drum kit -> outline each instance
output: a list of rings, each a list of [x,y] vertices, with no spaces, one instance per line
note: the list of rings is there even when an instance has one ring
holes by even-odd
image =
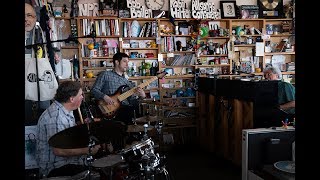
[[[122,180],[153,180],[165,177],[166,180],[170,179],[168,172],[166,169],[164,161],[165,157],[155,152],[156,150],[154,141],[148,136],[147,132],[155,129],[159,132],[162,126],[162,122],[158,122],[153,127],[146,123],[151,120],[141,119],[136,122],[145,123],[144,125],[137,125],[136,123],[132,125],[126,125],[119,121],[107,120],[103,120],[96,122],[93,121],[88,123],[75,126],[64,130],[56,134],[49,139],[50,146],[58,148],[78,148],[89,147],[89,153],[87,159],[88,170],[72,177],[60,177],[67,180],[76,179],[83,179]],[[124,148],[119,150],[114,153],[107,155],[101,158],[94,158],[90,152],[92,147],[96,144],[101,144],[109,142],[114,137],[121,137],[128,136],[129,133],[145,132],[140,140],[128,145]],[[154,123],[156,120],[151,118]],[[57,179],[58,177],[53,177]]]

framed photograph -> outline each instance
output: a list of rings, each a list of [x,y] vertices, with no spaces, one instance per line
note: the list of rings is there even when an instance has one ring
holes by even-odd
[[[222,18],[236,18],[236,1],[220,1],[221,17]]]
[[[174,74],[174,69],[172,68],[165,68],[164,71],[167,72],[167,75],[170,76]]]
[[[182,79],[178,79],[174,80],[174,85],[175,83],[174,87],[177,88],[182,88],[183,86],[183,84]]]

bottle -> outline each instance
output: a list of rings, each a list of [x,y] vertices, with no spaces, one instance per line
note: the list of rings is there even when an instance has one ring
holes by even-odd
[[[146,76],[146,69],[145,62],[142,62],[141,65],[141,76]]]
[[[136,66],[133,62],[132,64],[132,68],[131,66],[132,70],[132,76],[136,76],[135,75],[137,71]]]
[[[73,60],[73,69],[74,73],[73,71],[74,77],[75,79],[79,79],[79,74],[78,76],[79,70],[79,59],[78,61],[77,57],[75,53]]]

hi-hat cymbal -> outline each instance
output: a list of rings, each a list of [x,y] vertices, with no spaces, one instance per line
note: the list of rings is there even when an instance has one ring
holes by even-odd
[[[142,116],[144,117],[136,118],[135,122],[140,123],[155,122],[159,120],[158,116]]]
[[[144,130],[144,126],[142,125],[128,125],[127,132],[130,132],[128,133],[133,132],[143,132]],[[149,131],[153,129],[154,127],[149,125],[147,128],[147,131]]]
[[[83,124],[72,127],[59,132],[51,137],[49,140],[49,145],[56,148],[61,148],[65,149],[78,148],[88,147],[89,143],[89,129],[92,139],[98,144],[110,141],[110,139],[117,138],[125,136],[126,132],[126,127],[122,122],[118,121],[106,120],[101,121],[88,123],[89,124]]]

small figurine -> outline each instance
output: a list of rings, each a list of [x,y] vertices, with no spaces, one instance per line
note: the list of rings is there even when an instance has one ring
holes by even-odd
[[[66,4],[63,5],[62,13],[62,17],[70,17],[70,15],[68,10]]]
[[[283,123],[282,127],[285,129],[287,129],[289,124],[291,123],[287,121],[289,120],[287,119],[284,121],[282,121],[282,125]]]

